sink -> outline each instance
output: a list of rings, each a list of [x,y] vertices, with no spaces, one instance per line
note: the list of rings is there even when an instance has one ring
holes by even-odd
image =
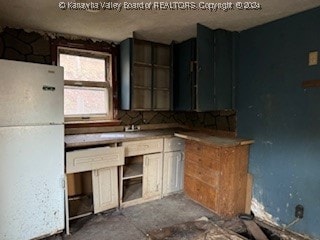
[[[103,133],[105,134],[101,134],[100,137],[101,138],[124,138],[125,136],[125,134],[123,133]]]
[[[127,132],[123,133],[119,132],[113,132],[115,133],[109,132],[111,133],[106,133],[100,134],[100,138],[112,139],[123,138],[134,138],[143,136],[144,135],[138,132]]]

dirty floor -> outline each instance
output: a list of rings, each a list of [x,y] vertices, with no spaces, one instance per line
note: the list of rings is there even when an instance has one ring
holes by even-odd
[[[64,233],[47,238],[47,240],[147,240],[156,240],[160,239],[177,240],[217,240],[254,239],[247,235],[247,230],[242,221],[237,218],[226,220],[222,219],[210,211],[194,202],[181,193],[169,196],[162,199],[149,202],[118,210],[113,210],[72,221],[70,227],[71,235],[67,236]],[[306,240],[306,238],[284,231],[280,228],[272,227],[272,230],[268,236],[268,239],[275,240]],[[271,228],[267,224],[260,222],[260,227],[264,227],[268,232]],[[208,219],[205,221],[194,221],[200,219]],[[239,232],[242,236],[238,235]]]
[[[155,229],[162,228],[190,221],[193,221],[204,216],[211,219],[218,219],[218,217],[210,211],[193,202],[182,194],[175,194],[161,199],[125,208],[120,210],[102,213],[103,214],[93,215],[71,223],[71,235],[67,236],[59,235],[47,238],[51,240],[58,240],[62,239],[69,240],[139,240],[147,239],[147,232]]]

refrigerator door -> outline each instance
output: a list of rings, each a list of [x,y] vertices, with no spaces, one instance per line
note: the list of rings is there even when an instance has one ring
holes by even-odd
[[[63,103],[63,68],[55,66],[22,62],[6,60],[0,60],[0,82],[1,86],[0,91],[0,107],[1,111],[0,120],[0,126],[18,126],[25,125],[60,124],[64,122]]]
[[[48,234],[52,234],[64,229],[64,144],[63,140],[64,134],[64,129],[63,125],[56,125],[52,126],[4,127],[0,128],[0,191],[1,195],[0,202],[0,240],[17,240],[30,239]]]

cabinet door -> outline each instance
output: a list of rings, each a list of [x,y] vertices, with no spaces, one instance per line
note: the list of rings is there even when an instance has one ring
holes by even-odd
[[[109,167],[111,168],[106,168],[95,170],[92,173],[93,196],[94,208],[94,213],[96,213],[110,209],[118,206],[118,186],[117,167]]]
[[[214,80],[214,73],[215,69],[214,62],[215,61],[214,56],[214,31],[198,23],[197,28],[197,61],[198,65],[197,78],[196,103],[196,111],[209,111],[214,110],[215,97]]]
[[[163,195],[165,196],[169,194],[169,193],[176,192],[182,190],[183,186],[183,172],[184,166],[183,168],[184,163],[183,158],[183,153],[179,151],[175,152],[168,152],[164,154],[163,183]]]
[[[171,110],[172,86],[172,74],[171,47],[168,45],[160,44],[131,38],[120,42],[120,66],[121,110]]]
[[[234,33],[220,29],[214,31],[215,45],[215,59],[214,57],[215,65],[214,79],[215,89],[215,109],[231,109],[233,106],[233,92],[234,64],[234,38],[236,37],[236,33]]]
[[[196,59],[196,40],[197,39],[193,38],[178,44],[174,45],[174,73],[173,77],[174,81],[174,110],[180,110],[184,111],[189,110],[193,110],[195,106],[194,107],[195,97],[195,92],[193,89],[195,82],[195,75],[196,71],[194,63]]]
[[[162,160],[163,154],[161,153],[155,153],[157,154],[153,154],[145,155],[143,161],[144,161],[143,178],[143,197],[146,198],[150,198],[154,197],[161,196],[162,172]]]

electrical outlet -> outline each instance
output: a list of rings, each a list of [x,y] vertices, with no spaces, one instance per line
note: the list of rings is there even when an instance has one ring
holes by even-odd
[[[318,64],[318,51],[311,51],[313,52],[309,52],[309,66],[313,66]]]
[[[295,208],[295,217],[301,219],[303,218],[304,212],[304,208],[303,206],[299,204],[299,206],[298,204]]]

